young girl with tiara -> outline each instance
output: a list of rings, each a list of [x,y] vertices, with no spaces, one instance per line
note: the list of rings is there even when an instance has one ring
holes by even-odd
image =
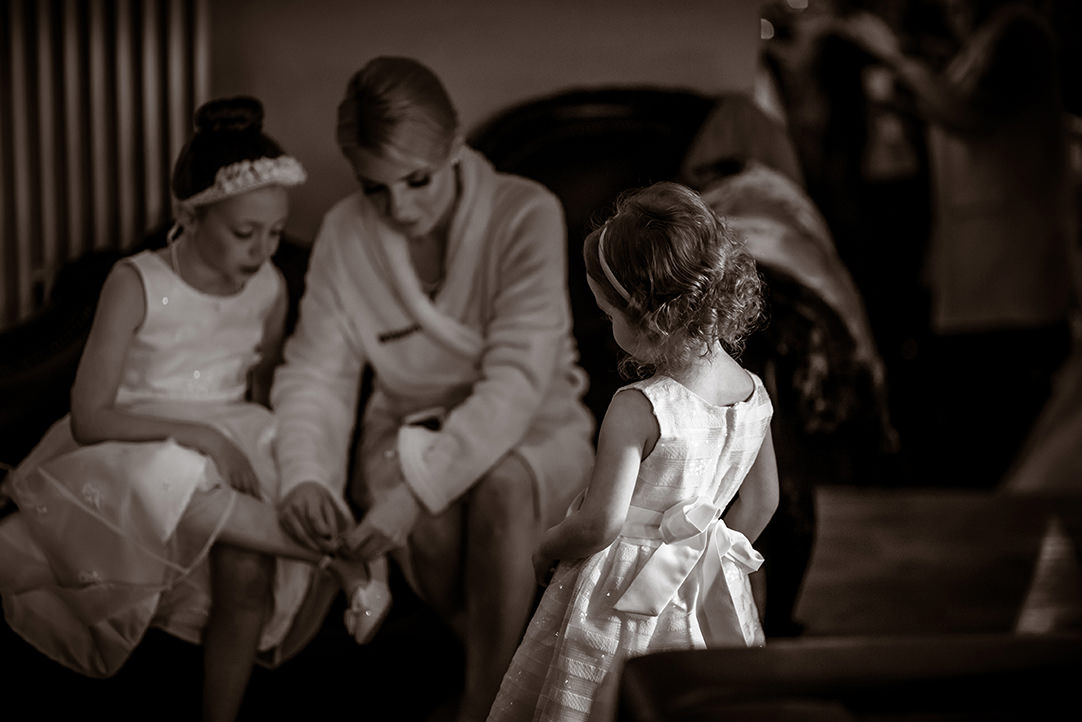
[[[151,625],[204,647],[204,719],[235,718],[255,659],[277,664],[291,651],[280,649],[321,558],[348,591],[365,588],[363,571],[295,543],[280,527],[277,510],[278,476],[272,451],[276,423],[267,405],[271,376],[280,354],[287,303],[284,280],[271,261],[288,216],[288,188],[306,180],[302,166],[262,131],[263,105],[252,97],[214,99],[197,110],[195,132],[178,156],[172,180],[176,221],[166,249],[142,251],[117,263],[106,279],[72,390],[71,414],[57,422],[13,473],[10,487],[19,511],[0,523],[0,592],[8,625],[47,656],[87,676],[102,677],[116,673]],[[372,622],[386,606],[385,597],[372,600]]]
[[[628,355],[624,368],[652,369],[653,375],[617,390],[600,427],[596,464],[587,490],[562,522],[548,530],[533,558],[539,581],[551,578],[492,707],[489,720],[607,720],[614,717],[619,666],[629,656],[665,650],[763,644],[764,639],[748,578],[764,560],[751,544],[766,525],[777,505],[778,481],[770,430],[772,406],[761,380],[741,367],[733,357],[761,312],[760,280],[752,257],[695,192],[676,183],[660,183],[622,197],[612,218],[588,236],[583,246],[589,285],[601,310],[612,322],[615,341]]]

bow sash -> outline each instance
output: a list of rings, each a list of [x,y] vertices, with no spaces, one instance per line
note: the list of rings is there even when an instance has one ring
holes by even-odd
[[[709,627],[717,631],[732,626],[734,613],[739,616],[742,605],[737,597],[740,592],[728,583],[722,566],[723,560],[728,560],[744,574],[749,574],[759,569],[764,560],[742,533],[728,528],[720,517],[721,510],[708,498],[699,497],[678,502],[663,513],[635,506],[631,507],[622,533],[628,537],[660,538],[663,542],[654,552],[615,605],[619,611],[655,616],[665,608],[681,585],[701,560],[702,590],[702,612]],[[745,643],[752,643],[744,633]]]

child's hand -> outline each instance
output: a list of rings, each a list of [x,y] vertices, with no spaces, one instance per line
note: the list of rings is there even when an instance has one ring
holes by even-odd
[[[216,429],[209,426],[199,445],[198,450],[207,455],[215,464],[222,479],[234,489],[259,499],[261,496],[258,478],[246,454],[230,439]]]
[[[329,554],[336,554],[340,553],[339,532],[342,522],[335,504],[327,488],[315,481],[305,481],[293,488],[279,503],[279,521],[284,530],[296,541],[312,549]]]

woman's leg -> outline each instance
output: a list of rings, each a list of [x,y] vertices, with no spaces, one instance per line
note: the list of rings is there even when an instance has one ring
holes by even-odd
[[[211,590],[211,609],[203,637],[204,657],[203,718],[205,722],[229,722],[235,719],[239,711],[255,659],[263,626],[270,611],[274,580],[274,557],[224,544],[219,544],[212,548],[210,556]]]
[[[481,721],[485,719],[532,612],[537,589],[530,558],[538,540],[540,522],[535,503],[533,474],[517,454],[508,454],[470,492],[467,503],[465,560],[466,650],[465,693],[459,717],[463,722]]]
[[[462,638],[467,637],[463,617],[463,552],[465,504],[460,502],[452,505],[443,513],[433,518],[423,514],[411,534],[407,553],[409,569],[406,573],[407,578],[420,598],[433,609],[452,630]],[[404,567],[403,560],[399,557],[399,565]]]
[[[533,476],[520,457],[512,453],[501,460],[465,497],[438,517],[422,516],[411,536],[407,554],[418,593],[463,640],[465,647],[465,688],[457,717],[461,722],[485,720],[531,614],[537,590],[530,559],[540,533]]]

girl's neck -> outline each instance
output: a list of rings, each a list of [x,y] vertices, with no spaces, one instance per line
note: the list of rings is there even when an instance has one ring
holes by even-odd
[[[748,397],[753,386],[747,372],[718,344],[705,356],[700,353],[692,354],[685,363],[662,372],[714,405],[728,405],[744,400]]]
[[[698,379],[712,377],[716,375],[718,367],[721,361],[716,352],[705,356],[695,354],[680,364],[663,371],[663,373],[687,385],[693,383]]]
[[[231,281],[201,260],[188,235],[185,231],[168,244],[169,262],[174,272],[185,284],[202,293],[214,296],[232,296],[241,292],[245,284]]]

